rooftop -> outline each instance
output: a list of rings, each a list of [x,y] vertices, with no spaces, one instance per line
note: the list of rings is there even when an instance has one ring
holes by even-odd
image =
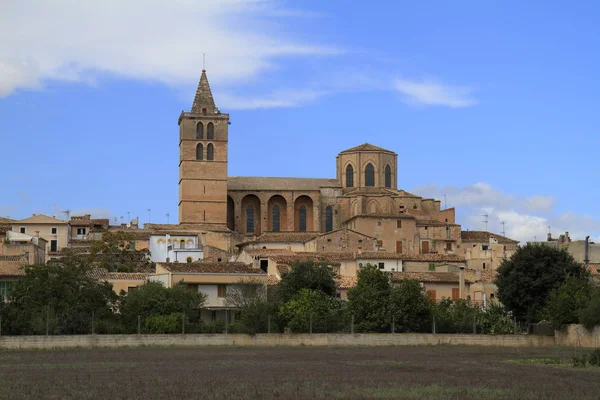
[[[16,224],[67,224],[67,221],[60,220],[54,217],[47,216],[43,214],[35,214],[30,217],[13,222]]]
[[[0,255],[0,277],[17,277],[25,275],[24,271],[24,267],[26,264],[26,260],[21,256],[6,256]]]
[[[490,238],[495,238],[501,244],[515,244],[519,243],[519,241],[486,231],[461,231],[461,238],[463,242],[489,243]]]
[[[404,279],[412,279],[416,280],[420,282],[431,283],[459,283],[460,280],[459,273],[447,272],[392,272],[392,282],[398,282]],[[469,279],[465,275],[465,282],[471,283]]]
[[[383,152],[392,154],[396,154],[395,152],[379,147],[373,145],[369,143],[365,143],[358,146],[345,150],[341,151],[340,154],[350,153],[357,152]]]
[[[96,268],[98,269],[93,269],[88,272],[88,276],[89,276],[95,279],[108,281],[113,280],[147,280],[150,274],[146,273],[142,273],[134,272],[130,273],[118,272],[110,272],[103,268]]]
[[[228,190],[247,191],[258,191],[263,190],[276,191],[295,190],[318,191],[323,187],[341,187],[340,183],[335,179],[319,178],[297,178],[275,177],[238,177],[228,177]]]
[[[173,273],[191,273],[214,274],[255,274],[259,275],[266,273],[258,268],[253,268],[252,265],[239,262],[229,262],[225,263],[211,262],[196,262],[194,263],[156,263],[160,266]]]

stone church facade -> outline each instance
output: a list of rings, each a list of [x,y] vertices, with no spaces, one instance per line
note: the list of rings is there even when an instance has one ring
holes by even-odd
[[[379,251],[409,254],[453,254],[460,243],[461,227],[455,223],[454,208],[442,209],[440,200],[426,199],[397,188],[397,156],[395,152],[366,143],[340,152],[336,158],[336,177],[331,179],[311,178],[232,177],[227,175],[229,114],[221,113],[215,104],[205,71],[203,70],[191,110],[180,115],[179,120],[180,135],[179,194],[179,223],[183,226],[201,226],[207,230],[226,231],[242,236],[242,240],[251,240],[261,235],[293,232],[324,233],[347,229],[373,237]]]

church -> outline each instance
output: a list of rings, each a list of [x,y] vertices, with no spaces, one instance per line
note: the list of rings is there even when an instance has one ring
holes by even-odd
[[[397,188],[397,156],[395,152],[366,143],[341,151],[335,159],[336,177],[330,179],[312,178],[256,177],[228,176],[228,140],[229,114],[221,113],[215,103],[205,70],[203,70],[190,112],[181,112],[179,119],[179,222],[181,227],[195,227],[211,232],[227,232],[232,236],[231,244],[256,241],[263,237],[288,236],[292,233],[316,236],[343,230],[372,238],[375,245],[367,250],[404,254],[452,254],[460,243],[461,227],[455,223],[455,208],[442,209],[440,200],[424,198]]]

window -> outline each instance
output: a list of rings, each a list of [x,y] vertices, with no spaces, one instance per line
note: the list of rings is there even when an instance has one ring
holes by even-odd
[[[181,239],[179,243],[180,245],[180,249],[185,249],[185,240],[183,239],[182,240]]]
[[[423,241],[421,244],[421,253],[424,254],[428,254],[429,252],[429,242],[427,241]]]
[[[299,209],[299,231],[302,232],[306,232],[307,226],[306,215],[307,213],[306,206],[302,205]]]
[[[26,228],[24,227],[20,227],[20,233],[25,234],[26,232]]]
[[[369,163],[366,167],[365,170],[365,186],[370,187],[375,186],[374,179],[375,181],[375,173],[373,165]]]
[[[199,122],[196,127],[196,138],[197,140],[201,140],[204,138],[204,134],[203,124],[200,122]]]
[[[129,247],[131,250],[135,250],[136,246],[135,242],[130,242]]]
[[[383,247],[383,241],[381,240],[377,240],[376,245],[379,247]]]
[[[132,287],[128,287],[127,292],[129,293],[133,292],[139,288],[135,286],[130,286]]]
[[[494,299],[495,298],[495,294],[493,293],[490,294],[490,299]]]
[[[246,229],[247,233],[253,233],[254,231],[254,208],[250,205],[246,210]]]
[[[427,231],[428,229],[427,225],[426,227],[425,225],[424,230]]]
[[[217,296],[221,298],[226,297],[227,292],[226,289],[226,285],[217,285]]]
[[[358,243],[362,243],[363,241],[364,240],[360,239],[359,238]]]
[[[186,262],[188,263],[192,263],[192,257],[187,257]]]
[[[428,267],[429,271],[435,271],[436,269],[436,267],[434,263],[430,263]]]
[[[58,228],[55,227],[51,228],[51,234],[57,234],[57,229]]]
[[[50,245],[50,252],[57,252],[58,250],[57,240],[51,240]]]
[[[482,267],[485,271],[486,267],[486,265],[485,261],[482,265]]]
[[[10,289],[11,283],[12,282],[0,281],[0,300],[6,300],[8,297],[10,293]]]
[[[222,258],[218,258],[217,261],[218,263],[222,262]]]
[[[460,289],[458,288],[452,288],[452,300],[458,300],[460,297]]]
[[[199,285],[197,284],[187,284],[187,290],[197,293],[199,290]]]
[[[353,187],[353,181],[354,173],[352,165],[348,165],[346,168],[346,187]]]
[[[329,237],[327,240],[328,244],[329,243],[332,241]]]
[[[487,245],[482,245],[482,249],[483,251],[487,251],[489,248],[489,246]]]
[[[85,235],[86,233],[86,228],[77,228],[77,235]],[[53,233],[56,233],[56,228],[53,228]]]
[[[207,126],[207,139],[210,140],[214,140],[214,124],[211,122],[209,122]]]
[[[396,253],[397,253],[401,254],[402,252],[402,241],[396,241]]]
[[[379,262],[381,263],[378,263],[378,266],[380,270],[384,269],[385,268],[385,264],[383,262]]]
[[[266,273],[267,273],[268,267],[268,261],[267,259],[264,259],[260,260],[260,269]]]
[[[427,294],[430,300],[435,301],[436,301],[436,290],[427,290]]]
[[[333,207],[331,206],[327,206],[325,212],[325,231],[330,233],[333,229]]]
[[[392,186],[391,169],[389,165],[386,165],[385,170],[385,187],[387,188],[391,188]]]
[[[450,238],[450,228],[448,227],[446,227],[446,237],[449,238]]]
[[[274,205],[272,209],[272,229],[275,233],[280,231],[280,208],[278,205]]]
[[[398,229],[402,228],[402,222],[399,218],[397,221],[397,227]]]
[[[196,160],[203,160],[203,144],[199,143],[196,148]]]
[[[211,143],[207,145],[207,160],[209,161],[213,161],[214,159],[214,145]]]
[[[452,243],[450,242],[446,242],[446,250],[452,250]]]

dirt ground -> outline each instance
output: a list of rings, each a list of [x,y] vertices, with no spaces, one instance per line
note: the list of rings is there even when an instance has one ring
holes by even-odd
[[[553,359],[566,359],[590,350],[555,348],[504,348],[453,346],[431,347],[319,348],[166,348],[88,349],[41,351],[0,351],[0,399],[163,399],[172,398],[223,399],[328,399],[332,398],[377,399],[398,398],[415,399],[600,399],[600,371],[596,369],[575,369],[571,367],[510,362],[506,360]]]

